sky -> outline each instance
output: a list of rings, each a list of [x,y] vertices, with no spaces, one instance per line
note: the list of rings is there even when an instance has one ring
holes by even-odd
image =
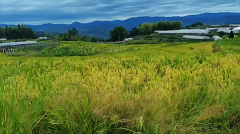
[[[47,23],[60,24],[70,24],[74,22],[86,23],[96,21],[126,20],[127,19],[133,17],[149,16],[153,17],[160,16],[182,16],[200,14],[206,12],[216,13],[217,12],[240,12],[240,5],[239,7],[240,0],[0,0],[0,24],[18,24],[22,23],[27,24],[43,24]]]

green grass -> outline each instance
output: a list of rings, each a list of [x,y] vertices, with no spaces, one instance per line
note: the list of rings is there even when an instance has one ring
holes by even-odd
[[[7,133],[11,134],[20,133],[26,134],[31,133],[80,133],[84,134],[97,133],[130,134],[140,132],[146,134],[173,134],[177,133],[181,134],[192,133],[221,133],[232,134],[239,133],[240,127],[240,101],[239,97],[240,91],[240,58],[238,40],[223,40],[217,42],[189,43],[170,43],[154,44],[132,45],[123,45],[119,49],[117,44],[98,44],[82,42],[63,42],[59,49],[68,47],[72,50],[86,49],[90,46],[96,50],[107,50],[111,49],[116,51],[87,56],[44,57],[42,56],[37,58],[35,54],[16,57],[8,56],[0,53],[0,133]],[[221,47],[219,51],[214,51],[215,46]]]

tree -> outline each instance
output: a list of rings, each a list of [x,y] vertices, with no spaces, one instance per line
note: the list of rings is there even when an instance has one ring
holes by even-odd
[[[97,38],[96,37],[92,37],[91,40],[91,42],[97,42]]]
[[[143,35],[150,34],[154,33],[153,32],[153,23],[144,23],[140,25],[139,24],[138,30],[139,28],[139,33]]]
[[[113,41],[117,41],[118,40],[119,41],[124,40],[128,35],[128,31],[122,26],[118,26],[120,27],[116,27],[111,31],[110,32],[110,39]]]
[[[182,29],[182,22],[178,21],[175,21],[171,22],[167,21],[163,22],[164,21],[160,21],[156,23],[145,23],[141,24],[138,26],[139,34],[144,35],[151,34],[156,30],[175,30]]]
[[[20,26],[19,24],[15,27],[10,27],[6,26],[6,28],[1,28],[0,31],[0,33],[1,31],[0,36],[3,37],[10,39],[35,39],[37,38],[36,34],[31,28],[27,28],[26,26],[22,24]]]
[[[71,29],[73,30],[69,30],[68,33],[70,36],[76,36],[74,35],[78,36],[79,31],[77,29],[73,28]]]
[[[64,41],[68,41],[67,34],[62,34],[61,37],[62,40]]]
[[[130,38],[131,37],[135,36],[139,34],[139,32],[138,28],[134,27],[131,31],[129,31]]]
[[[234,38],[234,34],[233,31],[231,31],[229,37],[230,38]]]
[[[0,28],[0,38],[5,38],[5,29],[4,28]]]
[[[185,27],[186,28],[190,28],[194,27],[203,26],[203,23],[201,22],[198,22],[194,23],[190,25]]]

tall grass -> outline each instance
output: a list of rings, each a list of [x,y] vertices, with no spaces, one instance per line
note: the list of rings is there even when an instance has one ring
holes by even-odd
[[[22,57],[7,57],[1,54],[0,65],[0,133],[6,133],[90,133],[150,133],[230,133],[239,133],[240,127],[240,101],[239,97],[240,91],[240,56],[238,52],[230,50],[226,53],[225,46],[220,51],[212,54],[212,47],[213,43],[201,43],[199,44],[189,44],[164,47],[161,45],[149,45],[135,46],[142,49],[135,51],[127,51],[89,57],[54,57],[38,58],[30,57],[26,58]],[[127,45],[124,49],[134,47]]]

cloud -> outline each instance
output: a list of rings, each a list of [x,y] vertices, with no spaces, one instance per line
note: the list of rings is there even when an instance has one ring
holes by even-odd
[[[148,16],[181,16],[193,14],[198,14],[204,12],[240,12],[239,0],[219,0],[215,1],[211,0],[171,0],[165,1],[161,0],[97,0],[93,1],[85,0],[43,0],[39,1],[33,0],[26,0],[22,1],[16,0],[1,0],[0,5],[0,22],[10,24],[8,23],[15,24],[22,23],[31,24],[54,23],[66,23],[68,24],[77,21],[84,23],[97,20],[99,21],[108,20],[121,20],[126,19],[131,17]]]

